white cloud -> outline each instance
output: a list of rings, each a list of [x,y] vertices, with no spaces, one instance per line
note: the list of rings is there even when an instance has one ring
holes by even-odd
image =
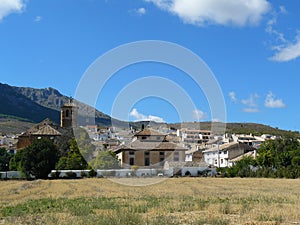
[[[203,120],[207,118],[207,114],[204,112],[200,110],[196,109],[192,111],[193,118],[197,121]]]
[[[278,42],[285,43],[286,41],[286,40],[283,33],[280,32],[273,27],[277,24],[277,12],[276,14],[274,11],[273,16],[267,23],[267,25],[265,31],[271,35],[275,36],[275,41],[280,41]]]
[[[296,39],[294,42],[286,41],[282,44],[278,46],[273,47],[273,48],[276,52],[270,59],[274,61],[281,62],[285,62],[290,61],[299,57],[300,57],[300,35],[299,33],[296,37]]]
[[[24,4],[23,0],[0,0],[0,21],[5,17],[12,13],[18,13],[22,12],[25,7],[25,2]]]
[[[247,99],[241,100],[242,104],[246,105],[250,107],[257,107],[256,99],[260,98],[259,97],[259,95],[255,94],[251,94],[249,98]]]
[[[144,0],[147,2],[151,2],[160,8],[178,16],[186,23],[203,26],[208,24],[231,25],[239,26],[254,25],[258,24],[262,18],[271,8],[271,4],[266,0]]]
[[[285,7],[283,6],[279,6],[280,13],[283,14],[287,14],[287,11]]]
[[[229,96],[232,102],[236,102],[234,103],[238,102],[238,100],[236,96],[236,93],[232,91],[232,92],[229,93]]]
[[[212,122],[218,123],[222,123],[223,121],[217,118],[213,118],[215,119],[212,119]]]
[[[136,120],[137,121],[152,121],[160,123],[164,123],[165,122],[163,118],[157,116],[149,115],[147,116],[138,112],[136,108],[133,108],[131,112],[130,111],[130,116],[134,117]]]
[[[273,56],[269,58],[270,60],[280,62],[285,62],[290,61],[299,57],[300,57],[300,33],[299,31],[294,40],[295,41],[291,41],[286,39],[284,34],[276,29],[277,19],[278,16],[283,14],[287,14],[287,11],[284,6],[280,6],[278,12],[274,11],[272,13],[272,18],[267,22],[266,31],[266,32],[274,37],[274,40],[271,49],[275,52]]]
[[[142,8],[137,9],[136,12],[137,14],[141,15],[145,15],[147,11],[146,10],[146,9],[142,7]]]
[[[244,112],[253,113],[259,112],[258,106],[256,102],[256,101],[259,97],[259,95],[255,94],[251,94],[249,98],[247,99],[240,100],[242,101],[240,102],[246,106],[247,107],[243,109]]]
[[[271,92],[269,92],[265,100],[265,107],[270,108],[285,108],[286,106],[286,104],[284,103],[282,99],[276,99],[276,96]]]
[[[247,113],[255,113],[259,112],[259,109],[257,108],[244,108],[243,111]]]
[[[40,16],[36,16],[34,20],[34,22],[40,22],[42,19],[42,17]]]
[[[131,15],[135,15],[142,16],[146,14],[147,12],[147,10],[143,7],[140,8],[132,9],[128,11]]]

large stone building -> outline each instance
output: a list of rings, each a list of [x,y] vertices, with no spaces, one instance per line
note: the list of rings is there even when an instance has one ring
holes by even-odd
[[[73,132],[72,128],[77,126],[78,107],[73,103],[71,99],[68,103],[62,106],[61,115],[61,122],[60,126],[55,123],[49,119],[46,119],[28,130],[20,135],[19,135],[18,139],[17,148],[18,149],[24,148],[30,145],[34,140],[39,139],[46,138],[52,140],[56,143],[61,142],[73,136]]]
[[[167,141],[165,133],[164,135],[151,129],[145,129],[137,133],[133,137],[132,142],[127,145],[122,145],[114,151],[117,155],[120,161],[123,168],[134,166],[145,167],[163,167],[165,162],[168,161],[185,162],[185,152],[187,149],[175,143]]]

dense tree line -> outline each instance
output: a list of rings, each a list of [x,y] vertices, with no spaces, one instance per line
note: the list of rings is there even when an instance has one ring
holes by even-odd
[[[46,179],[51,170],[65,170],[108,169],[119,168],[119,162],[117,159],[115,154],[110,151],[98,152],[97,156],[94,156],[96,152],[86,132],[78,132],[78,137],[76,134],[76,140],[73,138],[68,140],[62,145],[58,146],[49,139],[42,139],[36,140],[29,146],[23,149],[17,151],[17,152],[14,156],[10,158],[6,155],[7,151],[0,149],[0,165],[2,171],[2,165],[7,165],[1,161],[9,162],[9,170],[21,171],[26,178],[34,177],[40,179]],[[1,160],[5,157],[5,159]]]
[[[258,155],[255,159],[251,157],[245,157],[240,161],[236,163],[233,167],[220,170],[224,176],[235,177],[256,177],[289,178],[300,178],[300,144],[297,139],[289,138],[284,139],[279,139],[267,141],[258,149]]]

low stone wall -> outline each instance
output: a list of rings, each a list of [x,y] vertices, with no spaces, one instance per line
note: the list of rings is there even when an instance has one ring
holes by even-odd
[[[21,173],[20,171],[8,171],[6,172],[0,172],[0,179],[18,179],[22,178]]]

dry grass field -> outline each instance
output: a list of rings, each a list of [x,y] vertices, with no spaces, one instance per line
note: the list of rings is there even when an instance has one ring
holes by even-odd
[[[11,181],[0,181],[0,224],[101,224],[105,225],[122,224],[132,225],[137,224],[151,224],[155,225],[170,224],[279,224],[300,224],[300,180],[270,179],[240,179],[204,178],[172,178],[150,186],[135,187],[122,185],[105,179],[59,180]],[[134,183],[136,179],[128,178]]]

